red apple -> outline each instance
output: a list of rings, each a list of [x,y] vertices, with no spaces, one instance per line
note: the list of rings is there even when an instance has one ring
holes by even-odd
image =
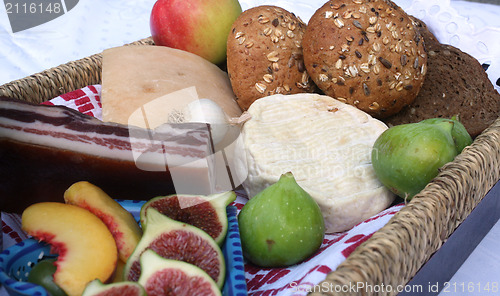
[[[152,37],[156,45],[166,46],[187,51],[198,55],[216,64],[223,62],[226,57],[226,49],[227,37],[233,23],[242,11],[240,4],[237,0],[158,0],[153,6],[150,19],[150,26]]]

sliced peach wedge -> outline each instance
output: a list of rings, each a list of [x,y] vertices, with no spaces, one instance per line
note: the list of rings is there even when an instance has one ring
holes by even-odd
[[[70,296],[81,296],[86,284],[95,279],[106,282],[112,278],[115,271],[118,259],[118,253],[115,241],[107,226],[96,216],[90,212],[77,206],[54,202],[40,202],[32,205],[25,209],[22,215],[22,228],[30,235],[39,240],[49,243],[53,252],[59,254],[56,264],[56,270],[54,274],[54,282]]]
[[[82,181],[73,184],[64,192],[64,199],[67,204],[72,204],[88,210],[101,219],[105,223],[112,234],[116,242],[120,258],[122,262],[126,262],[129,256],[132,254],[142,235],[142,231],[139,225],[134,218],[131,213],[126,210],[116,201],[112,198],[100,188],[86,181]]]

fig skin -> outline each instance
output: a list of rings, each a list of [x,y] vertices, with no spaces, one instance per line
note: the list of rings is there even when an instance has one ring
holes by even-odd
[[[409,201],[427,185],[431,180],[437,176],[441,167],[455,158],[458,152],[451,133],[455,122],[449,121],[427,122],[404,124],[392,127],[383,132],[375,142],[372,151],[372,165],[379,180],[394,193],[405,200]]]
[[[57,259],[45,259],[36,264],[29,273],[27,281],[39,285],[46,289],[49,294],[53,296],[68,296],[54,281],[53,276],[57,268],[55,264]]]
[[[248,201],[243,207],[238,216],[243,254],[247,260],[261,267],[285,267],[301,262],[315,253],[321,245],[324,237],[325,229],[324,220],[319,207],[312,197],[297,184],[291,172],[281,175],[278,182],[268,187]]]
[[[448,122],[453,121],[453,127],[451,133],[454,142],[458,153],[461,153],[465,147],[471,145],[473,141],[470,135],[464,126],[455,116],[450,119],[440,118],[432,118],[421,121],[421,123],[428,123],[433,124],[443,122]]]
[[[141,254],[146,250],[151,249],[164,258],[184,261],[197,266],[209,274],[221,289],[223,287],[226,274],[226,269],[225,260],[221,248],[210,235],[201,229],[183,222],[174,220],[163,214],[154,208],[149,208],[146,214],[146,224],[147,226],[141,239],[125,265],[123,273],[123,280],[128,281],[137,281],[142,272],[140,261]]]

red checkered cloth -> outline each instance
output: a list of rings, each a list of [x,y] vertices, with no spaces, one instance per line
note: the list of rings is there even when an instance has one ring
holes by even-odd
[[[97,118],[102,120],[102,107],[100,99],[101,85],[93,85],[80,89],[64,94],[42,104],[51,105],[62,105],[80,112]]]
[[[245,273],[249,295],[305,295],[312,291],[326,288],[319,285],[321,281],[354,251],[356,247],[365,241],[388,222],[390,218],[402,208],[405,204],[399,204],[391,207],[345,232],[326,235],[320,248],[313,257],[299,264],[285,268],[261,268],[245,262]],[[100,85],[92,85],[57,97],[43,104],[63,105],[95,117],[101,120]],[[27,238],[26,234],[21,230],[20,215],[2,213],[2,233],[4,249]],[[234,204],[240,211],[247,199],[243,190],[236,190],[237,198]]]
[[[322,244],[317,252],[312,257],[301,263],[296,265],[284,268],[262,268],[247,262],[245,264],[245,274],[247,285],[248,294],[253,296],[270,295],[285,295],[302,296],[314,291],[333,291],[334,288],[321,286],[321,281],[325,279],[328,273],[335,270],[337,266],[341,263],[362,243],[371,237],[374,233],[385,225],[405,204],[402,203],[391,207],[372,217],[360,223],[351,229],[342,233],[326,234]],[[237,197],[235,204],[239,211],[248,199],[244,192],[237,190]]]

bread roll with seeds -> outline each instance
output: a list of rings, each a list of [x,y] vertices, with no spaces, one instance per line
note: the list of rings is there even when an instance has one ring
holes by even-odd
[[[390,1],[382,0],[335,0],[326,3],[314,13],[309,22],[302,41],[305,65],[314,82],[325,94],[357,107],[375,117],[384,118],[396,113],[412,102],[418,93],[424,80],[427,58],[421,37],[410,18],[402,9]]]
[[[424,43],[424,47],[426,51],[427,52],[432,49],[437,47],[438,49],[441,45],[441,44],[423,21],[413,16],[409,15],[410,19],[412,20],[414,25],[416,29],[420,34],[423,39]],[[429,63],[429,56],[428,58],[428,65]]]
[[[243,12],[234,23],[227,42],[227,71],[240,108],[246,110],[256,99],[273,94],[290,94],[312,92],[315,88],[304,67],[301,43],[306,26],[301,20],[292,13],[280,7],[266,5],[251,8]]]

